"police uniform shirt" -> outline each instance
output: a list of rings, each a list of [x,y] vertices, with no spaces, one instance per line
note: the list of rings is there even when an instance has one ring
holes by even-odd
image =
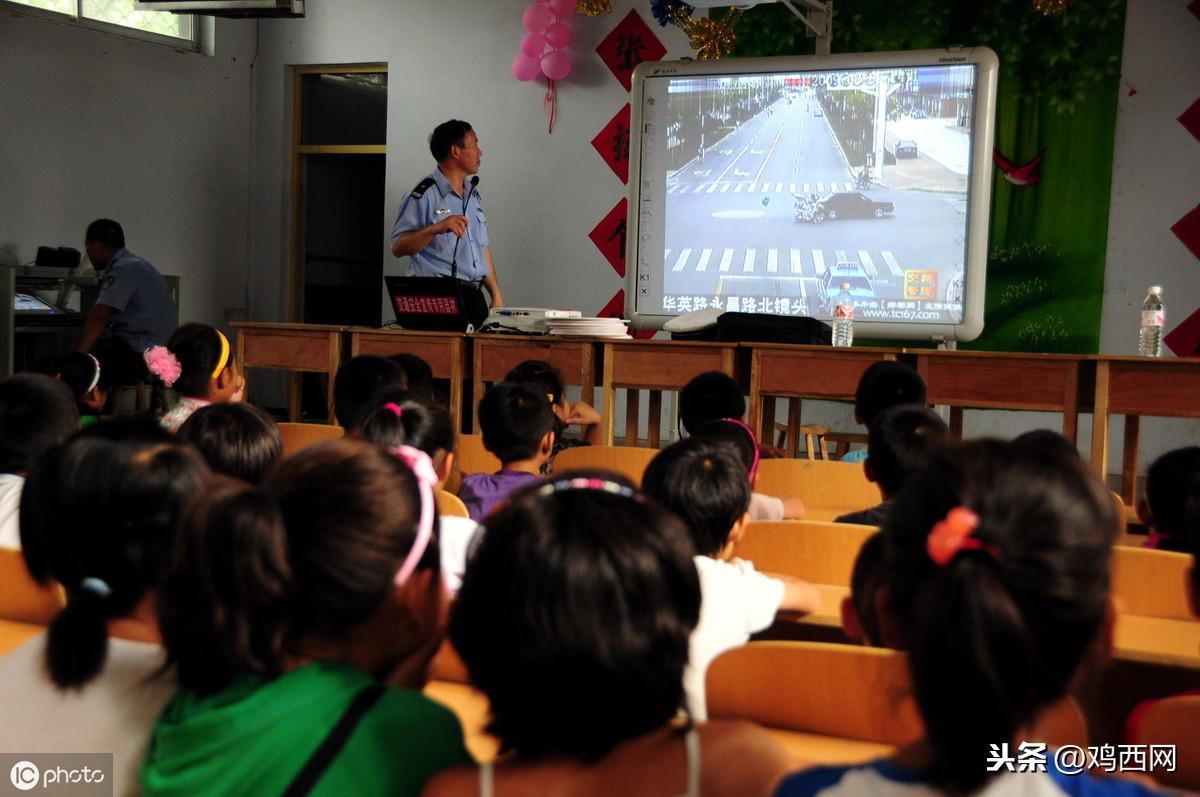
[[[95,303],[112,307],[111,324],[113,334],[124,341],[136,352],[142,352],[156,345],[164,345],[175,328],[176,318],[174,301],[165,280],[159,271],[147,261],[122,248],[116,252],[101,276],[101,289]]]
[[[472,191],[469,183],[464,183],[464,191],[470,194],[465,214],[468,222],[466,234],[460,240],[452,231],[436,235],[422,251],[410,255],[409,276],[423,277],[452,276],[452,257],[457,263],[457,277],[462,280],[479,281],[487,277],[488,271],[483,251],[489,244],[485,215],[478,190]],[[391,235],[392,243],[402,234],[419,230],[442,221],[450,216],[463,214],[463,197],[454,191],[440,169],[436,169],[431,175],[420,183],[405,199],[401,205]]]

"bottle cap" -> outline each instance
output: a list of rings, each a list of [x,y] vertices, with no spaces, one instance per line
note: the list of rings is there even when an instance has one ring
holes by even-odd
[[[1162,286],[1154,285],[1156,286],[1152,286],[1148,289],[1148,293],[1152,294],[1161,295],[1163,290]]]

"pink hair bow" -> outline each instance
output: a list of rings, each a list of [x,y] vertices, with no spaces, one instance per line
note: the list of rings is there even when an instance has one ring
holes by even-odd
[[[155,346],[143,352],[143,358],[149,372],[157,377],[168,388],[172,387],[182,372],[181,364],[173,353],[163,346]]]
[[[405,463],[409,468],[417,481],[421,504],[416,538],[413,545],[393,580],[396,586],[402,586],[415,570],[428,545],[433,533],[434,511],[434,496],[433,491],[438,481],[438,477],[431,460],[425,452],[410,446],[402,445],[392,450],[393,455]]]

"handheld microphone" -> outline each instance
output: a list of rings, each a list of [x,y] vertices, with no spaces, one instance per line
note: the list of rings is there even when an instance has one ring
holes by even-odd
[[[466,215],[467,207],[471,197],[475,190],[479,182],[479,177],[476,175],[470,178],[469,182],[470,188],[464,200],[462,212],[464,216]],[[455,247],[452,256],[452,278],[457,279],[457,261],[456,259],[458,246],[461,242],[461,236],[456,239]]]

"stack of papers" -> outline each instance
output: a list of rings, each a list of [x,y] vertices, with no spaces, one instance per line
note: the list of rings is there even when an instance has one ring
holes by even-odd
[[[621,338],[630,338],[627,328],[629,321],[617,318],[587,318],[565,319],[548,318],[549,335],[580,337]]]

